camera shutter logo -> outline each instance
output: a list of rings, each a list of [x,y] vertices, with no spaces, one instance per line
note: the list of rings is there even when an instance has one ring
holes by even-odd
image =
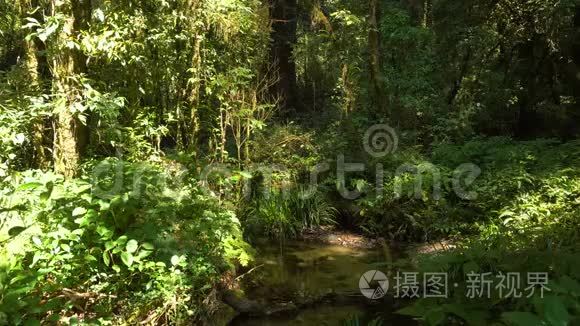
[[[388,280],[385,274],[379,271],[373,270],[368,271],[362,275],[359,281],[359,288],[362,294],[366,297],[373,300],[380,299],[385,296],[389,286]]]

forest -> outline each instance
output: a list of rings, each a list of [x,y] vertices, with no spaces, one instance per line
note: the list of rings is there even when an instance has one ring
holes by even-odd
[[[478,325],[553,326],[580,325],[580,0],[0,0],[0,326],[7,325]]]

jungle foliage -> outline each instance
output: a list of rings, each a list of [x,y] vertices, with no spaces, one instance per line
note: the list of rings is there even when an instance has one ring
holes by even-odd
[[[429,324],[573,325],[579,321],[580,272],[577,267],[580,213],[580,3],[576,0],[385,0],[98,0],[0,0],[0,311],[0,325],[33,325],[57,323],[105,324],[189,324],[212,316],[223,279],[252,262],[252,241],[262,238],[287,239],[321,226],[347,227],[372,236],[403,242],[453,240],[455,250],[418,259],[421,272],[446,271],[458,286],[447,300],[421,300],[403,311]],[[553,291],[548,298],[492,299],[466,302],[462,296],[466,272],[510,272],[549,271]],[[376,158],[363,147],[364,133],[376,124],[388,124],[397,133],[388,141],[397,143],[388,154]],[[365,165],[340,181],[339,161]],[[321,166],[316,188],[312,189],[312,171]],[[342,194],[348,191],[357,195],[347,201]]]

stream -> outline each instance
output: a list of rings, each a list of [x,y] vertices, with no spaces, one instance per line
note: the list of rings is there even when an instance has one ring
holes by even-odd
[[[359,280],[362,274],[370,270],[379,270],[385,272],[390,264],[403,256],[402,252],[398,252],[385,248],[353,248],[345,246],[296,241],[284,243],[264,243],[259,245],[255,264],[256,268],[242,277],[241,286],[246,298],[266,304],[278,304],[293,303],[310,298],[318,298],[330,293],[346,294],[346,299],[340,299],[329,302],[320,302],[309,307],[299,309],[290,313],[266,317],[236,316],[234,312],[222,314],[223,320],[213,320],[216,325],[346,325],[344,321],[356,319],[360,322],[348,325],[366,325],[368,321],[378,318],[383,319],[383,325],[414,325],[413,320],[393,313],[393,303],[388,303],[383,300],[372,301],[363,297],[359,290]]]

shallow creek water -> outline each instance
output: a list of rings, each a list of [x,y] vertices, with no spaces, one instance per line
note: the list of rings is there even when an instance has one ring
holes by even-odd
[[[242,288],[247,298],[266,304],[283,304],[287,302],[296,302],[310,298],[319,298],[330,292],[338,293],[350,299],[318,303],[309,307],[300,309],[294,312],[274,317],[236,317],[226,321],[221,321],[223,325],[344,325],[345,320],[357,318],[360,323],[351,325],[366,325],[367,321],[379,317],[383,318],[383,325],[415,325],[407,318],[389,313],[393,309],[384,302],[373,302],[361,296],[358,285],[362,274],[370,270],[380,270],[386,273],[388,267],[402,255],[387,248],[365,249],[306,242],[290,242],[282,245],[278,243],[260,244],[256,259],[256,269],[242,278]]]

